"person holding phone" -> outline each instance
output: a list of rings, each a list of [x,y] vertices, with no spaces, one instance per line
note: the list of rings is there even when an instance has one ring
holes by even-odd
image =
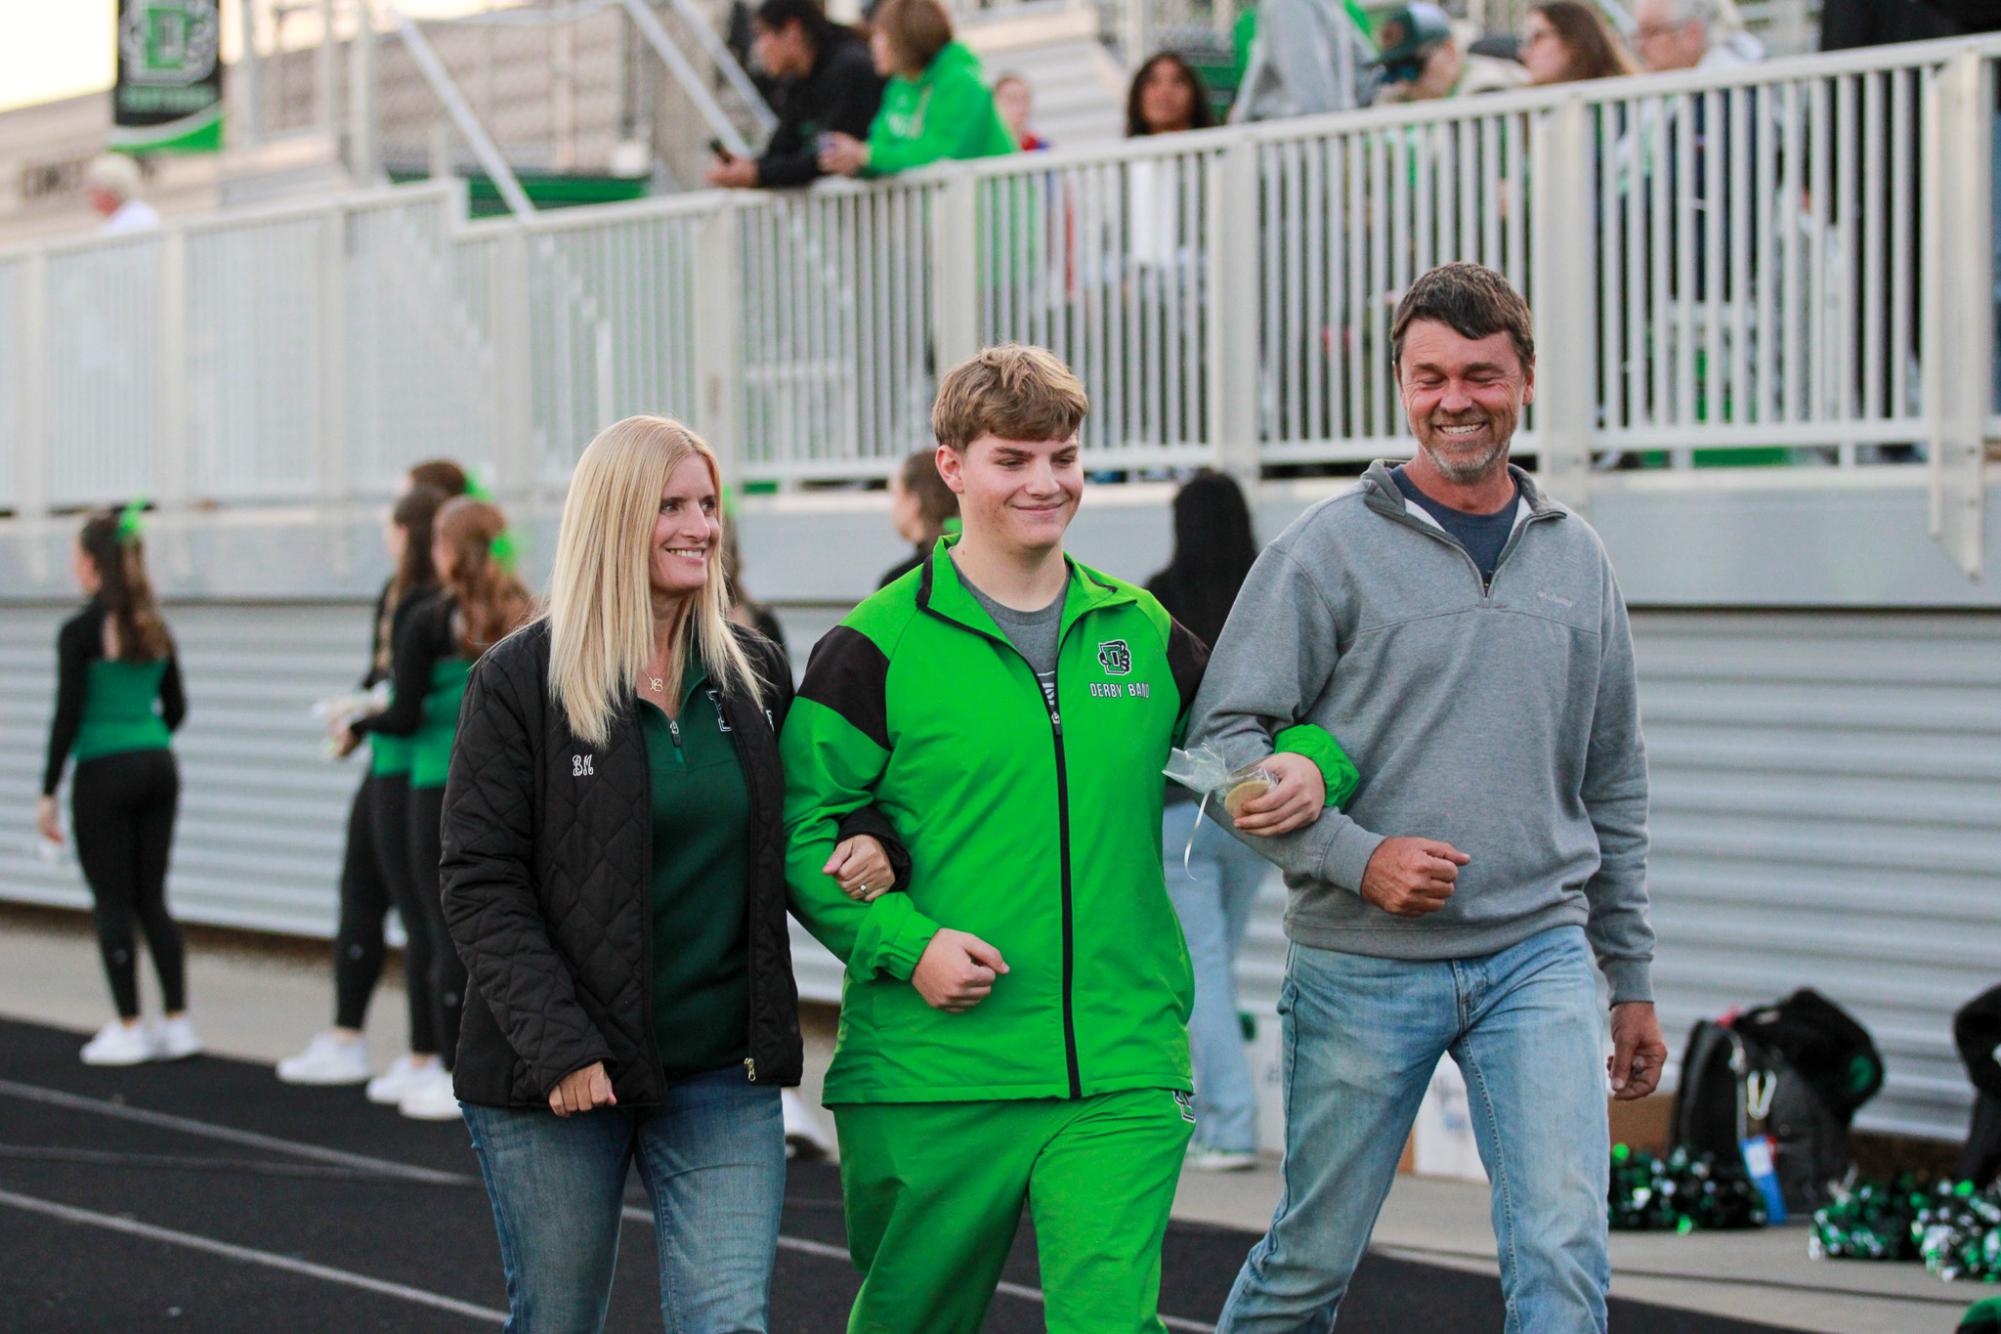
[[[819,162],[821,137],[833,132],[865,138],[880,106],[884,83],[863,40],[851,30],[829,21],[818,0],[764,0],[751,18],[755,62],[775,81],[770,100],[779,122],[763,155],[755,159],[737,157],[715,139],[708,144],[716,159],[706,176],[709,185],[722,188],[784,188],[808,185],[824,174]]]

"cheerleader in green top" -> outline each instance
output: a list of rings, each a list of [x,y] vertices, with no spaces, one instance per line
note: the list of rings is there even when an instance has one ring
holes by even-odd
[[[431,939],[440,943],[432,953],[432,983],[441,1066],[432,1066],[425,1077],[413,1078],[398,1105],[405,1116],[446,1121],[460,1116],[449,1073],[455,1059],[466,974],[462,961],[449,945],[440,901],[439,866],[444,790],[460,709],[471,668],[485,650],[528,620],[533,600],[518,579],[493,555],[493,546],[507,528],[503,513],[493,505],[462,496],[445,504],[433,525],[432,556],[441,591],[408,614],[396,635],[392,653],[392,703],[385,712],[352,723],[350,739],[366,734],[375,745],[385,738],[408,738],[408,851],[415,898],[426,915]]]
[[[186,704],[174,646],[147,579],[136,507],[93,515],[83,526],[74,552],[73,573],[90,600],[58,633],[58,689],[37,820],[41,836],[53,844],[63,840],[55,797],[67,760],[77,760],[72,786],[72,820],[77,855],[93,898],[94,922],[117,1014],[80,1052],[93,1065],[122,1065],[192,1056],[201,1044],[186,1010],[183,941],[166,903],[165,886],[179,793],[179,778],[169,738],[185,717]],[[158,1030],[142,1025],[136,982],[134,918],[147,943],[161,987],[165,1016]]]
[[[277,1062],[277,1078],[291,1084],[327,1086],[366,1083],[367,1098],[374,1103],[398,1106],[412,1083],[434,1076],[437,1059],[436,1004],[432,995],[433,950],[451,946],[432,937],[428,916],[418,907],[410,866],[407,812],[411,744],[408,738],[383,734],[372,738],[367,771],[350,803],[339,883],[339,915],[333,950],[334,1025],[314,1035],[302,1052]],[[413,466],[383,528],[384,544],[394,570],[374,606],[369,662],[358,688],[365,693],[390,679],[393,643],[409,614],[438,591],[431,555],[434,517],[446,501],[466,489],[465,473],[448,460],[433,460]],[[386,961],[385,917],[394,905],[404,927],[403,968],[408,1019],[408,1050],[372,1080],[363,1022]],[[342,715],[331,723],[337,743],[350,718]]]

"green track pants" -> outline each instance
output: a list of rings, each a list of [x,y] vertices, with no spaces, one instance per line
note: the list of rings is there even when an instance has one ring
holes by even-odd
[[[1032,1211],[1049,1334],[1154,1334],[1165,1329],[1157,1315],[1163,1238],[1193,1122],[1180,1097],[1164,1089],[1143,1089],[1065,1100],[836,1105],[849,1250],[865,1280],[849,1320],[849,1334],[978,1334],[1026,1203]]]

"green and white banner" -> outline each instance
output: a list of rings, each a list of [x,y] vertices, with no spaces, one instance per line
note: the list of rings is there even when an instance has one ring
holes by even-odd
[[[114,127],[108,143],[115,149],[133,153],[217,151],[222,145],[223,109],[223,73],[219,0],[117,0],[117,78],[113,91]]]

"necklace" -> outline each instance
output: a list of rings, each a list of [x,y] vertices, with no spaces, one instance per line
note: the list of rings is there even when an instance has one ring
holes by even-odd
[[[664,677],[651,675],[650,671],[644,673],[652,691],[663,696],[666,694],[666,683]]]

